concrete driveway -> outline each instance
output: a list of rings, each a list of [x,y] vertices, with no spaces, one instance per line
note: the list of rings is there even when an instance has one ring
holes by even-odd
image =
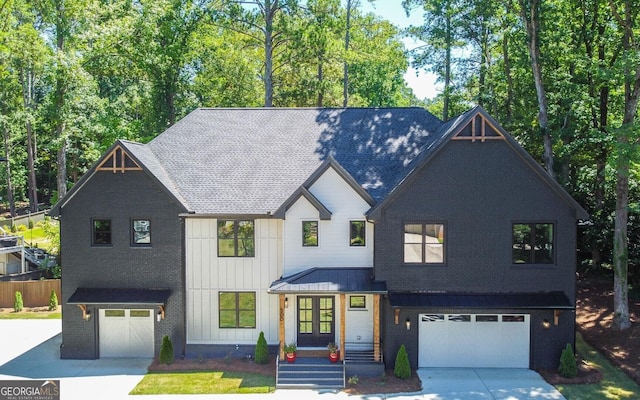
[[[419,393],[379,395],[351,396],[341,392],[301,390],[279,390],[269,395],[189,395],[133,396],[127,395],[143,377],[151,359],[60,360],[61,320],[0,320],[0,380],[29,379],[60,379],[61,400],[89,399],[158,400],[196,399],[245,400],[261,399],[318,400],[330,399],[369,400],[385,399],[432,400],[563,400],[562,395],[533,371],[518,369],[420,369],[418,373],[422,381],[423,390]]]

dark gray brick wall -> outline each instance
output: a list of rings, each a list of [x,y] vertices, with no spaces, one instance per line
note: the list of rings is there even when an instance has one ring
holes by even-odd
[[[98,318],[98,308],[91,307],[92,316],[90,321],[83,321],[79,307],[65,304],[78,287],[130,288],[169,288],[172,293],[166,305],[166,319],[155,323],[155,348],[158,355],[163,335],[170,335],[177,356],[184,354],[184,308],[183,221],[178,216],[183,209],[143,172],[134,171],[125,173],[98,172],[71,198],[61,211],[62,300],[64,309],[63,318],[63,343],[61,351],[61,358],[93,359],[99,357]],[[132,218],[151,219],[151,248],[130,247],[130,222]],[[92,247],[91,242],[91,218],[112,219],[112,247]],[[112,308],[146,308],[126,306],[114,304]]]
[[[519,155],[503,141],[490,141],[486,142],[450,141],[404,188],[382,212],[382,219],[375,224],[375,249],[374,262],[376,279],[387,281],[388,291],[502,292],[564,291],[571,302],[575,302],[576,228],[575,212],[531,169],[525,166]],[[511,257],[512,223],[521,221],[540,222],[554,222],[556,237],[555,266],[512,266]],[[403,242],[402,227],[405,222],[441,222],[446,224],[446,260],[444,265],[412,266],[403,264]],[[561,351],[567,342],[573,343],[575,319],[568,317],[569,311],[565,311],[560,325],[543,332],[540,327],[550,311],[533,311],[532,316],[532,352],[531,363],[534,368],[556,366]],[[393,324],[393,309],[385,308],[385,357],[389,367],[395,360],[395,353],[402,342],[407,346],[413,366],[417,366],[417,329],[407,332],[403,324]],[[415,321],[420,310],[414,310],[409,313]],[[400,322],[406,320],[405,310],[401,311]]]

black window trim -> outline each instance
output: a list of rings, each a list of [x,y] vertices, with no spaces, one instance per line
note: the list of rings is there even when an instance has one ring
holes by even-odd
[[[255,226],[255,219],[247,219],[221,218],[216,220],[216,237],[217,253],[217,257],[222,258],[254,258],[256,253]],[[220,255],[220,246],[219,223],[221,222],[233,222],[234,226],[234,255]],[[253,226],[253,235],[252,239],[253,243],[253,253],[249,255],[238,255],[239,243],[239,230],[240,222],[251,222]]]
[[[257,325],[258,312],[257,311],[257,292],[248,290],[232,291],[222,290],[218,292],[218,325],[219,329],[256,329]],[[221,310],[220,298],[222,294],[235,294],[235,326],[231,327],[223,327],[221,322]],[[254,322],[254,326],[251,327],[247,326],[239,326],[240,318],[239,295],[245,293],[251,293],[254,295],[253,304]],[[242,311],[247,311],[247,309],[243,309]]]
[[[130,247],[138,247],[145,248],[152,247],[152,222],[151,218],[134,218],[130,218]],[[134,222],[144,220],[145,220],[149,222],[149,239],[150,237],[149,243],[135,243],[135,235]]]
[[[356,295],[349,295],[349,309],[352,310],[367,310],[367,300],[366,295],[354,294]],[[363,305],[361,306],[353,306],[351,300],[354,298],[362,298],[363,300]]]
[[[113,247],[113,218],[95,217],[91,219],[90,225],[91,235],[91,239],[90,237],[92,247]],[[98,221],[109,221],[110,228],[109,233],[110,238],[109,243],[97,243],[95,239],[96,239],[96,235],[95,222]]]
[[[302,220],[301,224],[302,240],[302,247],[306,247],[315,248],[319,247],[319,243],[320,239],[319,237],[320,229],[320,224],[318,220],[315,220],[309,219],[307,220]],[[315,223],[316,225],[316,244],[305,244],[305,224],[307,224],[308,223]]]
[[[556,221],[544,220],[515,220],[511,222],[510,229],[511,229],[510,242],[510,262],[513,268],[521,268],[523,269],[532,267],[538,269],[543,268],[553,268],[557,267],[557,225]],[[533,226],[543,224],[552,225],[553,229],[552,246],[552,262],[548,263],[537,263],[533,262],[521,263],[515,263],[513,255],[514,233],[514,225],[528,225]],[[531,234],[533,235],[533,230]]]
[[[426,266],[441,267],[447,265],[447,257],[448,227],[447,222],[442,220],[421,220],[417,221],[413,220],[409,220],[405,221],[402,221],[400,228],[401,232],[401,244],[402,248],[401,255],[402,259],[400,263],[404,266]],[[422,262],[405,262],[405,239],[404,235],[405,225],[422,225],[422,234],[424,238],[424,229],[425,225],[442,225],[444,230],[444,240],[442,244],[443,250],[443,258],[442,262],[424,262],[425,252],[425,244],[423,239],[422,244]]]
[[[350,219],[349,222],[349,246],[352,247],[366,247],[367,243],[366,244],[367,240],[366,236],[367,232],[367,223],[366,219]],[[362,222],[363,224],[363,231],[362,244],[353,244],[352,241],[352,223],[354,223],[355,222]]]

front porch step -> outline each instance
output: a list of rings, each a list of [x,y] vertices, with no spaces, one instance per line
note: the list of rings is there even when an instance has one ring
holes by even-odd
[[[298,357],[295,362],[291,363],[284,361],[280,361],[278,365],[278,376],[276,386],[279,389],[343,389],[345,386],[344,376],[345,372],[343,363],[331,363],[328,359],[308,357]]]
[[[370,363],[375,362],[375,354],[373,350],[347,350],[345,354],[345,363]]]

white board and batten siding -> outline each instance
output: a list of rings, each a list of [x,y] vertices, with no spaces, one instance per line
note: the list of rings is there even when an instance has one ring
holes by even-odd
[[[255,219],[255,257],[217,257],[217,218],[186,218],[186,276],[187,298],[187,342],[191,344],[255,344],[260,332],[264,332],[267,342],[271,344],[278,343],[278,297],[267,293],[270,284],[282,275],[282,220],[270,219]],[[219,328],[218,307],[219,292],[256,292],[256,329],[239,329]]]
[[[365,213],[370,209],[370,205],[332,168],[328,168],[313,184],[308,190],[332,213],[330,220],[320,220],[318,210],[302,196],[287,210],[284,225],[284,272],[285,276],[291,275],[313,267],[373,267],[373,224],[366,223],[366,237],[365,246],[350,246],[349,220],[365,220]],[[312,247],[302,247],[302,222],[318,220],[318,246]]]

